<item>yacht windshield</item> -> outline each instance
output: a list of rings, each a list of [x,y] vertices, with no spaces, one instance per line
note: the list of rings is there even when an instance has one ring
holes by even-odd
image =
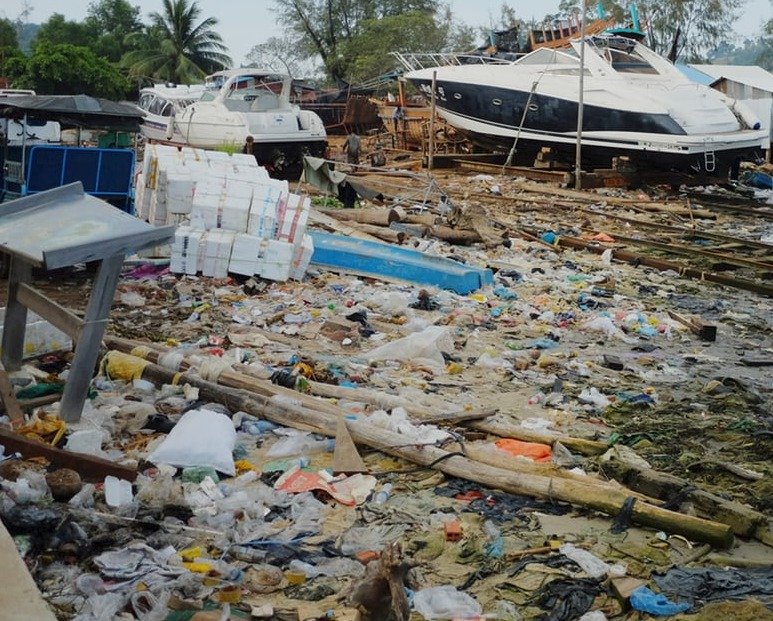
[[[636,49],[636,44],[633,40],[622,37],[613,37],[605,38],[597,37],[592,39],[591,46],[602,59],[611,65],[614,70],[620,73],[649,74],[659,74],[658,70],[647,61]]]

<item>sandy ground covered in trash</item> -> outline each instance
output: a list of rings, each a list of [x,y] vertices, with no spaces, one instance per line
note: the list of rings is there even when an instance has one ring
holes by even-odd
[[[406,398],[441,411],[493,409],[500,421],[628,447],[655,468],[771,515],[771,367],[745,365],[744,359],[772,360],[771,300],[758,294],[684,278],[650,268],[614,262],[584,251],[560,250],[512,234],[508,245],[462,247],[422,240],[423,251],[497,269],[494,286],[465,297],[427,287],[435,310],[413,309],[422,287],[312,271],[303,282],[247,284],[240,281],[174,276],[163,272],[122,280],[111,315],[110,334],[224,355],[268,373],[282,368],[314,381],[360,386]],[[588,577],[556,552],[514,561],[513,553],[554,541],[586,546],[594,555],[652,586],[651,575],[675,566],[757,566],[771,563],[770,548],[755,540],[738,538],[731,550],[713,550],[703,544],[633,526],[612,534],[610,517],[548,500],[521,499],[363,448],[362,455],[372,476],[395,487],[387,502],[346,507],[320,495],[324,507],[298,553],[268,555],[263,561],[286,572],[290,558],[313,562],[340,553],[342,543],[354,540],[367,550],[397,539],[412,563],[411,590],[450,584],[473,596],[494,619],[575,619],[573,615],[545,617],[562,602],[545,603],[545,586],[558,579],[573,583]],[[202,547],[201,557],[217,564],[220,575],[209,583],[198,574],[176,593],[198,607],[226,584],[239,584],[242,609],[269,603],[305,619],[334,610],[337,619],[353,619],[356,612],[343,601],[361,577],[349,574],[309,579],[297,586],[288,585],[286,575],[272,587],[262,588],[254,564],[229,555],[229,547],[263,531],[264,517],[253,512],[254,493],[245,487],[250,509],[190,503],[196,484],[175,482],[162,491],[151,469],[135,488],[142,500],[125,516],[144,520],[141,524],[73,513],[90,540],[72,536],[76,552],[66,555],[38,531],[17,538],[41,590],[63,620],[90,611],[89,590],[73,586],[81,573],[98,573],[93,558],[140,540],[155,549]],[[159,392],[99,382],[90,421],[109,430],[103,450],[140,462],[164,435],[137,426],[138,402],[174,421],[196,400],[170,390]],[[528,225],[561,233],[636,231],[605,218],[625,211],[600,199],[595,214],[570,214],[561,208],[524,211],[514,204],[482,202],[494,234]],[[429,326],[446,327],[451,346],[422,353],[422,358],[441,357],[438,365],[408,354],[403,362],[368,360],[369,351],[402,337],[414,339]],[[267,454],[279,437],[269,431],[255,436],[241,429],[238,438],[239,456],[257,470],[264,485],[273,485],[276,476],[264,471],[272,459]],[[89,287],[89,274],[78,270],[38,283],[53,299],[81,310]],[[714,603],[675,618],[770,618],[769,611],[746,598],[743,602]],[[516,191],[504,183],[448,173],[441,181],[467,205],[476,205],[474,194]],[[759,240],[769,229],[766,221],[726,214],[701,226]],[[616,619],[645,619],[602,587],[588,608]],[[716,342],[704,342],[667,314],[669,310],[697,316],[718,326]],[[604,479],[604,459],[568,454],[560,464]],[[493,452],[491,435],[454,424],[455,437],[470,446]],[[295,524],[286,507],[269,515],[275,530]],[[459,541],[445,541],[443,523],[457,519],[463,534]],[[354,415],[365,416],[368,408],[360,402],[331,401]],[[331,465],[331,453],[309,454],[312,469]],[[371,335],[345,316],[364,310]],[[106,507],[97,487],[94,511],[122,514]],[[620,358],[623,370],[608,368],[604,355]],[[225,479],[230,494],[242,488]],[[183,523],[198,529],[181,533]]]

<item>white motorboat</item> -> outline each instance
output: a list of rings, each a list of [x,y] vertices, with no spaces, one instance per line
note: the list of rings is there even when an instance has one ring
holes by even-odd
[[[179,85],[171,83],[159,84],[141,89],[138,105],[146,114],[141,125],[141,132],[148,140],[156,142],[164,142],[170,139],[168,132],[171,128],[169,122],[172,117],[178,115],[188,106],[200,100],[205,90],[204,84],[188,85]]]
[[[614,157],[625,156],[640,170],[666,170],[720,177],[736,170],[740,160],[762,156],[768,136],[752,113],[718,91],[689,81],[668,61],[633,39],[611,36],[586,37],[583,89],[582,164],[584,168],[609,167]],[[433,55],[429,57],[396,55],[408,71],[404,76],[430,96],[433,72],[436,76],[436,100],[438,113],[476,144],[487,149],[507,153],[515,146],[516,160],[531,164],[542,147],[548,147],[560,158],[573,163],[577,133],[581,40],[573,40],[563,49],[538,49],[512,62]]]
[[[195,91],[180,91],[178,96],[173,95],[178,87],[145,89],[139,104],[147,113],[140,130],[149,140],[170,144],[191,146],[204,149],[251,150],[260,164],[280,175],[301,167],[303,155],[323,156],[327,147],[325,128],[321,120],[314,112],[303,110],[290,102],[292,79],[288,76],[247,68],[216,72],[208,77],[197,98],[193,99]]]

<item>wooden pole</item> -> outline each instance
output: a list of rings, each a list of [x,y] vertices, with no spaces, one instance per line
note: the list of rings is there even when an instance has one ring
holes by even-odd
[[[432,75],[431,94],[431,107],[429,127],[429,142],[428,165],[428,172],[431,174],[434,164],[435,134],[436,97],[436,93],[437,71],[435,70]]]
[[[586,16],[586,0],[582,0],[582,18],[580,28],[580,43],[581,41],[580,56],[579,89],[578,100],[577,133],[575,163],[575,189],[582,190],[582,168],[581,164],[582,146],[582,132],[584,109],[584,83],[585,51],[586,47],[585,38]]]

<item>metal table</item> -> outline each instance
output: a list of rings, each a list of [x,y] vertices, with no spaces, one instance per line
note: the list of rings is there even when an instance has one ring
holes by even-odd
[[[128,214],[95,197],[85,194],[81,183],[77,182],[0,205],[0,250],[11,256],[8,284],[8,296],[2,340],[2,363],[7,371],[19,370],[22,362],[27,313],[30,309],[70,336],[75,344],[75,354],[61,401],[60,418],[69,422],[79,420],[93,373],[121,269],[125,256],[144,248],[168,242],[174,235],[175,226],[155,227]],[[83,319],[51,300],[32,286],[32,268],[52,270],[85,262],[99,262]]]

